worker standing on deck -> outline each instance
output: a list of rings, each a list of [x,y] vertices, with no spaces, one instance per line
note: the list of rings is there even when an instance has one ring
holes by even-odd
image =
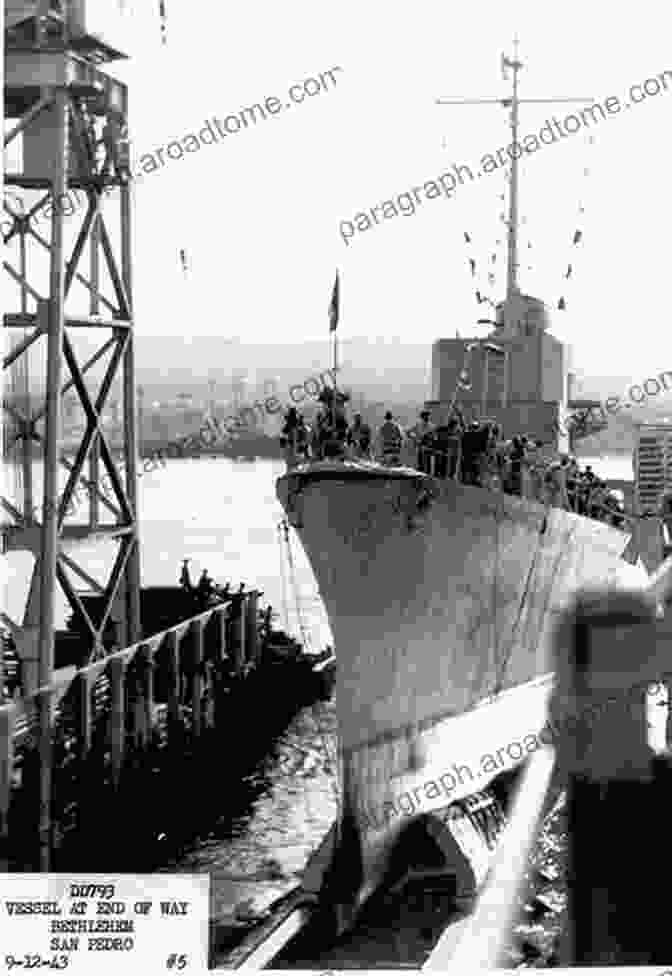
[[[188,558],[182,559],[182,567],[179,581],[181,586],[188,592],[192,592],[194,588],[190,576],[188,565],[190,561]]]
[[[382,458],[382,462],[387,466],[394,466],[400,464],[400,458],[403,439],[403,431],[399,424],[395,421],[391,412],[386,411],[384,421],[379,430],[378,435],[378,441],[379,453]]]
[[[356,413],[353,419],[353,423],[348,432],[348,442],[352,448],[354,458],[363,459],[371,459],[371,429],[369,425],[363,422],[361,413]]]
[[[431,475],[431,443],[435,429],[435,425],[430,422],[430,411],[424,409],[420,414],[420,419],[408,432],[408,436],[415,447],[417,452],[417,458],[416,465],[418,470]]]
[[[215,589],[214,582],[210,576],[207,569],[204,569],[199,579],[198,585],[196,589],[196,594],[204,604],[207,604],[211,596],[214,595]]]
[[[434,466],[434,477],[442,479],[459,480],[461,474],[462,446],[462,439],[463,431],[457,418],[453,417],[445,424],[441,424],[436,428],[432,441],[433,445],[432,450]]]
[[[525,449],[520,435],[515,435],[512,439],[512,443],[509,452],[509,459],[510,463],[508,483],[508,492],[517,495],[521,495],[522,485],[522,467],[525,454]]]
[[[481,426],[478,421],[474,419],[462,436],[462,479],[465,484],[480,485],[481,465],[481,460],[486,448],[489,431]]]
[[[547,469],[544,477],[545,489],[545,500],[547,505],[564,509],[569,510],[570,506],[567,488],[567,474],[569,463],[569,459],[563,456],[562,460],[552,462]]]
[[[488,431],[485,445],[485,449],[482,457],[481,476],[481,485],[492,490],[501,490],[501,478],[499,462],[499,446],[501,435],[501,431],[498,424],[491,422],[487,424]]]
[[[526,449],[527,485],[529,493],[526,497],[538,501],[542,501],[543,491],[543,442],[529,437]]]
[[[290,407],[285,415],[280,442],[285,451],[285,458],[288,468],[294,466],[301,460],[307,460],[309,452],[309,444],[310,432],[302,416],[295,407]]]
[[[307,425],[302,413],[297,413],[297,421],[295,429],[295,446],[298,459],[305,462],[309,460],[310,456],[311,428]]]

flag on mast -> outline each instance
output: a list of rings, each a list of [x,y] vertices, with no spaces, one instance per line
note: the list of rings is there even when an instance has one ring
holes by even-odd
[[[339,316],[339,273],[337,269],[329,309],[330,332],[335,332],[338,324]]]

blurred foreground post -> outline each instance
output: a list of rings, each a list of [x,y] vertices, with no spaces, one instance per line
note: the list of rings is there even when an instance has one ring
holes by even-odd
[[[562,965],[667,964],[672,958],[672,927],[669,922],[669,906],[658,892],[670,875],[672,856],[669,839],[672,763],[668,755],[655,755],[648,743],[646,702],[649,686],[669,682],[672,665],[672,621],[656,619],[655,603],[648,596],[622,592],[581,594],[574,613],[566,617],[564,639],[558,642],[556,686],[550,710],[560,734],[557,757],[560,770],[566,776],[569,844],[569,929],[563,950]]]

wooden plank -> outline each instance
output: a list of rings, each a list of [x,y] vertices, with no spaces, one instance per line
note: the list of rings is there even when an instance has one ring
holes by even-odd
[[[258,971],[264,969],[273,959],[306,925],[314,911],[314,907],[308,903],[295,908],[278,924],[269,931],[263,933],[264,936],[237,967],[242,971]]]

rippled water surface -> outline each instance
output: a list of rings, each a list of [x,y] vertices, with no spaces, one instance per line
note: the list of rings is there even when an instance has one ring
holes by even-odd
[[[259,792],[250,805],[249,812],[235,823],[216,826],[207,837],[177,861],[166,865],[163,870],[192,873],[209,872],[211,877],[211,917],[223,925],[243,927],[252,920],[262,917],[269,905],[296,885],[310,855],[330,827],[336,814],[335,717],[333,703],[320,703],[302,711],[274,747],[273,754],[248,781],[252,792]]]

